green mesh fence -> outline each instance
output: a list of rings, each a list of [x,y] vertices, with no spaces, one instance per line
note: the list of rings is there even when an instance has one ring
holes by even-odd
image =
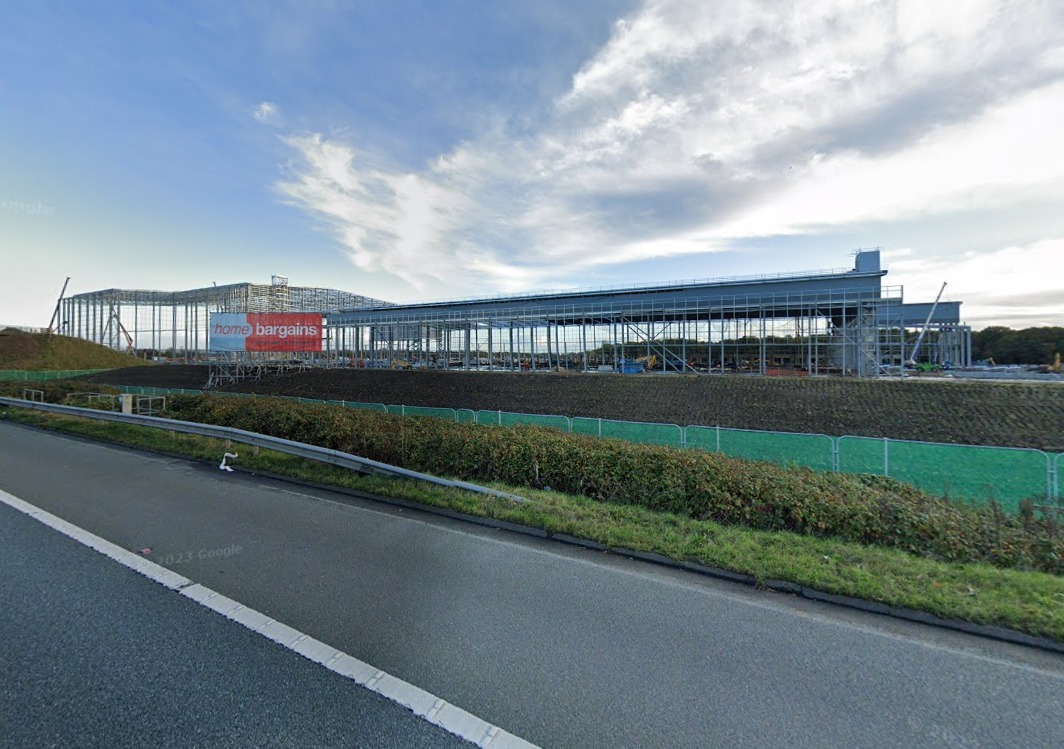
[[[1058,454],[1055,458],[1053,465],[1054,469],[1052,474],[1051,489],[1050,487],[1051,497],[1055,499],[1060,506],[1064,507],[1064,489],[1062,489],[1061,470],[1064,469],[1064,454]]]
[[[558,429],[565,432],[570,431],[570,420],[567,416],[551,415],[528,414],[481,410],[475,412],[475,421],[479,424],[502,426],[529,425]]]
[[[384,404],[347,401],[343,401],[344,407],[354,408],[358,408],[383,412],[388,412],[387,406]]]
[[[867,473],[885,475],[886,471],[886,457],[889,447],[889,441],[879,438],[853,437],[846,436],[838,439],[838,456],[839,462],[838,469],[843,472],[856,473]]]
[[[602,419],[595,418],[573,417],[571,420],[571,430],[573,433],[599,437],[602,436]]]
[[[827,435],[760,431],[692,426],[686,429],[686,446],[713,451],[719,450],[723,454],[743,459],[774,462],[786,466],[796,465],[829,472],[833,467],[834,440]]]
[[[50,381],[57,380],[109,371],[108,369],[86,369],[82,370],[65,370],[43,371],[21,370],[0,370],[0,381]]]
[[[844,472],[887,475],[932,493],[978,502],[995,499],[1008,509],[1017,510],[1020,500],[1031,498],[1064,506],[1059,478],[1064,468],[1064,454],[1048,455],[1036,450],[927,443],[848,436],[835,439],[826,435],[771,432],[691,426],[684,429],[676,425],[494,411],[410,406],[287,397],[298,402],[324,403],[411,416],[430,416],[451,421],[508,426],[529,424],[587,435],[614,438],[639,443],[705,449],[740,458],[803,466],[822,471],[833,471],[833,451],[837,449],[837,469]],[[190,389],[119,386],[121,392],[139,395],[203,394],[224,396],[257,397],[247,393],[223,393]],[[0,371],[0,380],[60,379],[107,370],[77,370],[46,372]]]
[[[124,394],[152,396],[161,396],[180,393],[193,392],[198,395],[200,391],[186,391],[178,389],[160,388],[133,386],[113,386]]]
[[[397,405],[388,405],[387,409],[389,413],[407,416],[426,416],[443,419],[452,422],[457,421],[457,416],[454,409],[441,407],[426,407]]]
[[[1064,467],[1064,454],[1058,454],[1053,464],[1054,468],[1051,478],[1050,496],[1060,507],[1064,508],[1064,497],[1061,490],[1061,472]]]
[[[888,473],[891,477],[913,485],[933,494],[978,501],[995,499],[1008,509],[1018,509],[1020,500],[1028,498],[1045,500],[1048,494],[1047,477],[1047,456],[1040,451],[1015,448],[986,447],[907,442],[890,440]]]
[[[1049,481],[1049,456],[1037,450],[1014,448],[954,445],[842,436],[839,440],[839,467],[841,471],[887,475],[933,494],[977,502],[995,499],[1008,509],[1017,510],[1021,500],[1028,498],[1044,500],[1053,493]]]
[[[673,424],[665,424],[574,418],[572,431],[579,433],[624,440],[636,443],[682,447],[683,430],[678,426]]]

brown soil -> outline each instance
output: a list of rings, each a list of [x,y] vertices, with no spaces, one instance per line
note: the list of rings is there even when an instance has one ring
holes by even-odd
[[[882,381],[833,378],[771,378],[742,375],[722,376],[579,374],[316,369],[241,383],[226,390],[322,399],[519,412],[797,432],[884,437],[941,442],[1027,447],[1064,452],[1064,387],[1055,384]],[[174,365],[113,371],[87,378],[94,382],[161,387],[203,388],[208,378],[208,367]]]
[[[97,383],[148,387],[195,389],[205,389],[211,371],[207,365],[189,365],[167,364],[150,367],[138,367],[118,369],[78,378],[80,381]]]

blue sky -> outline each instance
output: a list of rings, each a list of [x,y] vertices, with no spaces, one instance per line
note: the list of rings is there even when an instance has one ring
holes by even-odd
[[[928,301],[945,281],[971,325],[1064,325],[1064,6],[1054,1],[871,2],[854,0],[707,3],[699,0],[483,2],[57,2],[12,0],[0,20],[0,255],[5,279],[0,324],[45,325],[66,275],[73,293],[105,288],[179,289],[287,275],[294,285],[326,286],[396,301],[850,266],[853,248],[883,246],[889,284],[903,284],[907,301]]]

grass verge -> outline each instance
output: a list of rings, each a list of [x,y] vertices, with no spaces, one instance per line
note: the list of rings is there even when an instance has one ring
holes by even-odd
[[[630,505],[616,505],[571,495],[494,483],[489,485],[535,500],[523,506],[502,499],[409,481],[362,476],[336,467],[238,444],[238,464],[248,469],[410,501],[595,541],[605,545],[655,553],[680,561],[688,561],[750,575],[759,580],[784,580],[827,592],[923,611],[942,617],[1003,627],[1064,642],[1064,577],[1037,572],[1002,569],[985,564],[957,564],[926,559],[900,551],[823,538],[729,526]],[[73,434],[103,441],[175,454],[203,462],[217,463],[225,447],[221,441],[147,428],[0,407],[0,419]]]

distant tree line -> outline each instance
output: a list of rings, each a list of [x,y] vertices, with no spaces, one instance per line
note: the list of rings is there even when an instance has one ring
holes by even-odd
[[[1057,352],[1064,354],[1064,327],[1037,327],[1018,330],[1000,326],[992,326],[979,331],[972,331],[972,352],[973,360],[993,359],[996,364],[1050,364]]]

